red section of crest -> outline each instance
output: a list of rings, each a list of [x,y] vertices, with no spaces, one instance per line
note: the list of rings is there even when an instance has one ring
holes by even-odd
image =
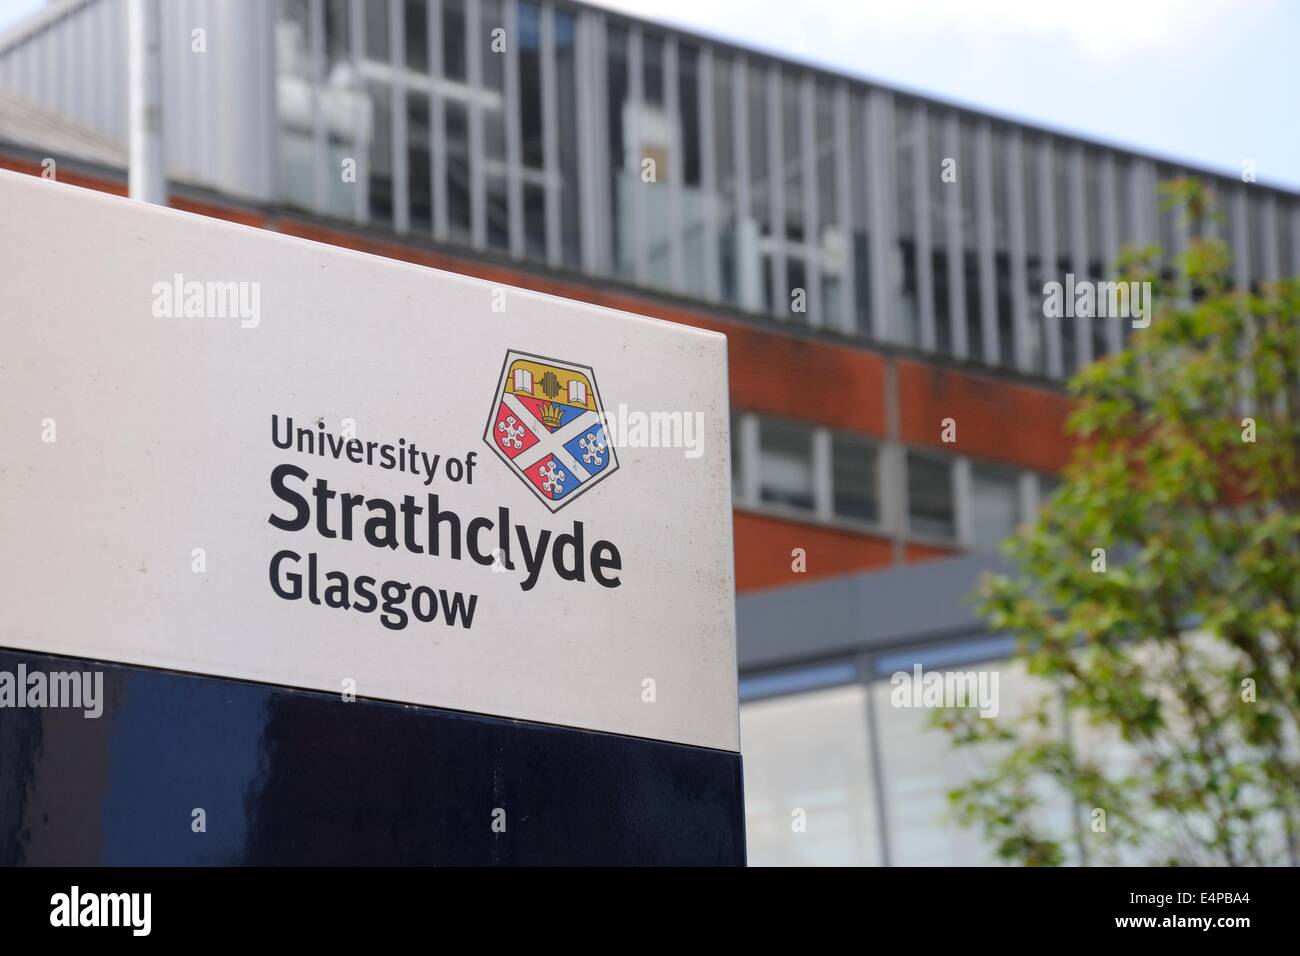
[[[557,461],[554,455],[547,455],[523,472],[527,478],[545,497],[553,499],[560,497],[576,483],[577,479],[562,465]]]
[[[516,415],[503,401],[500,405],[492,430],[492,435],[497,447],[501,449],[512,460],[521,453],[537,443],[537,438],[524,422],[519,421]]]

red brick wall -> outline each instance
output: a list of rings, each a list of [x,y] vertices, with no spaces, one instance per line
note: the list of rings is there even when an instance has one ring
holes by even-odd
[[[55,173],[58,182],[122,196],[127,196],[127,187],[126,183],[96,177],[81,175],[60,165]],[[31,161],[0,155],[0,168],[41,177],[43,170],[39,164]]]
[[[719,322],[717,327],[729,336],[731,404],[738,409],[769,413],[877,435],[886,433],[884,405],[884,360],[880,355],[857,348],[760,330],[743,324]]]
[[[1067,462],[1072,444],[1062,430],[1072,407],[1072,400],[1058,391],[1012,382],[995,377],[900,359],[898,365],[900,436],[904,441],[934,446],[952,452],[990,458],[1046,471],[1058,471]],[[956,442],[945,445],[941,439],[942,419],[951,418],[956,421]]]
[[[179,197],[173,197],[169,204],[173,208],[192,213],[225,220],[256,228],[267,228],[268,224],[265,216],[258,212],[231,208]]]
[[[889,566],[892,562],[891,542],[887,539],[746,512],[737,511],[734,516],[737,591],[793,584],[812,579]],[[792,550],[803,547],[806,557],[806,573],[792,571]]]

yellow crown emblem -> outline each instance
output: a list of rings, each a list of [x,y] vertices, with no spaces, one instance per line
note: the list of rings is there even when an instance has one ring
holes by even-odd
[[[562,409],[554,403],[546,403],[541,405],[540,409],[542,422],[548,429],[553,430],[560,426],[562,419]]]

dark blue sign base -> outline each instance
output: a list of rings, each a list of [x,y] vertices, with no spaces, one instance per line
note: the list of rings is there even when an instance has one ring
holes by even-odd
[[[103,671],[103,714],[93,719],[74,709],[0,707],[0,865],[741,865],[745,862],[741,757],[735,753],[423,707],[362,700],[266,685],[0,649],[0,672]]]

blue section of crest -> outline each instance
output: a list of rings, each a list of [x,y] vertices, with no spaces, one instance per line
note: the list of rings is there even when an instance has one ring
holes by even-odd
[[[565,448],[593,477],[601,472],[608,466],[611,456],[605,431],[602,424],[596,423],[565,444]]]
[[[582,482],[573,472],[553,455],[549,455],[543,469],[548,465],[555,471],[560,481],[560,488],[549,490],[543,489],[544,493],[554,500],[561,500],[581,486]]]

